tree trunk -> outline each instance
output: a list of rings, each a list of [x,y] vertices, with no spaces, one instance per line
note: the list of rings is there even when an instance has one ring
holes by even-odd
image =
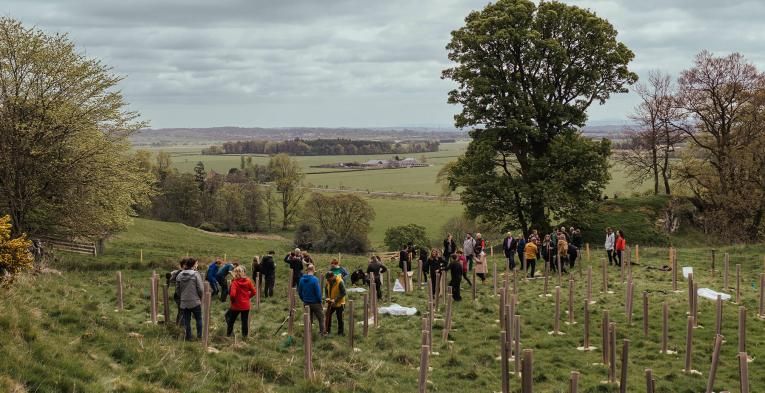
[[[654,195],[658,195],[659,191],[659,175],[658,154],[658,150],[654,142],[651,149],[652,161],[652,170],[654,177]]]

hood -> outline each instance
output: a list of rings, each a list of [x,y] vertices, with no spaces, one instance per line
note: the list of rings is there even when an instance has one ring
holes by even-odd
[[[176,281],[181,282],[183,282],[193,280],[196,278],[197,272],[193,270],[184,270],[177,274]]]

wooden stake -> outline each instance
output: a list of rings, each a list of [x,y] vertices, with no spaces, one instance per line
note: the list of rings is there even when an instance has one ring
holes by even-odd
[[[672,251],[671,265],[672,273],[672,289],[673,291],[677,291],[677,268],[678,270],[677,263],[676,253],[673,248]]]
[[[746,352],[746,315],[747,311],[745,307],[741,306],[739,307],[738,330],[738,352],[741,353]]]
[[[625,313],[628,327],[632,325],[633,298],[634,282],[630,279],[627,283],[626,293],[625,306]]]
[[[712,249],[711,252],[711,270],[713,277],[715,274],[715,262],[716,250]]]
[[[729,286],[728,284],[729,264],[729,254],[726,252],[724,255],[723,276],[723,290],[727,290]]]
[[[587,278],[586,299],[588,303],[592,303],[592,266],[588,266],[587,277]]]
[[[693,309],[692,313],[694,325],[694,329],[695,328],[699,327],[698,322],[698,282],[694,281],[693,290]]]
[[[477,297],[477,290],[476,273],[474,268],[472,271],[472,283],[471,287],[472,293],[472,300],[475,301]]]
[[[544,278],[543,296],[545,296],[546,297],[549,293],[548,288],[549,279],[549,275],[545,275]]]
[[[355,325],[354,302],[353,300],[349,300],[348,303],[349,309],[348,314],[349,312],[349,328],[348,330],[349,346],[353,351],[354,345]]]
[[[404,261],[403,265],[402,263],[404,275],[403,281],[404,280],[403,286],[405,291],[405,293],[407,293],[411,291],[408,272],[408,261]]]
[[[143,263],[143,252],[141,248],[140,250],[140,254],[139,258],[141,263]]]
[[[287,299],[291,302],[289,303],[292,304],[292,299],[291,301],[292,296],[293,280],[293,274],[294,270],[290,267],[288,274],[288,285],[286,289],[286,295]]]
[[[258,271],[258,273],[256,273],[256,280],[255,284],[256,290],[256,309],[259,310],[260,308],[261,288],[260,283],[261,279],[261,275]]]
[[[560,287],[556,285],[555,290],[555,310],[554,315],[553,334],[557,336],[560,332]]]
[[[291,338],[294,334],[294,322],[296,311],[296,306],[297,288],[290,288],[289,291],[290,295],[289,302],[290,303],[288,315],[288,334]]]
[[[122,272],[118,270],[117,275],[117,308],[120,312],[124,310],[123,287],[123,279]]]
[[[628,368],[629,346],[630,340],[626,339],[623,339],[622,357],[620,378],[620,393],[627,393],[627,378]]]
[[[514,350],[513,349],[515,364],[516,377],[520,377],[521,367],[521,349],[520,345],[521,323],[520,315],[515,314],[513,318],[514,320],[513,324],[514,332],[513,336]]]
[[[387,298],[389,303],[392,302],[391,298],[392,294],[391,279],[391,271],[390,269],[385,273],[386,277],[386,286]]]
[[[428,274],[423,271],[423,265],[422,260],[418,259],[417,264],[417,274],[418,286],[422,287],[424,284],[424,278],[423,273]]]
[[[311,325],[312,321],[309,307],[305,305],[303,315],[304,330],[303,334],[304,342],[304,378],[309,381],[313,379],[312,360],[312,332]]]
[[[610,324],[608,310],[604,310],[603,313],[601,328],[602,346],[603,349],[602,354],[603,364],[608,366],[610,360],[609,355],[609,326]]]
[[[569,392],[572,393],[577,393],[578,391],[579,376],[579,372],[575,371],[572,371],[570,375],[569,388]]]
[[[448,341],[448,337],[451,326],[452,310],[452,306],[453,298],[450,296],[446,304],[446,314],[445,325],[443,331],[443,341],[446,342]],[[450,286],[447,290],[451,296],[452,289]]]
[[[590,262],[591,258],[590,250],[590,246],[589,243],[586,243],[585,245],[588,262]]]
[[[506,329],[504,316],[505,310],[506,298],[505,293],[505,289],[503,288],[499,288],[499,311],[500,329],[502,330]]]
[[[721,295],[717,294],[716,307],[716,319],[715,332],[717,335],[721,335],[722,322],[723,306]]]
[[[653,381],[652,370],[650,369],[645,369],[646,385],[646,392],[649,393],[655,393],[653,387]]]
[[[648,292],[644,290],[643,295],[643,332],[645,337],[647,337],[649,328],[649,303]]]
[[[509,393],[509,364],[508,359],[507,336],[508,336],[505,330],[500,331],[500,347],[501,369],[501,384],[503,393]]]
[[[494,294],[496,294],[498,290],[498,283],[497,270],[497,266],[496,261],[494,261],[493,268],[493,280]]]
[[[418,392],[421,393],[425,393],[426,391],[429,362],[430,348],[426,345],[421,345],[421,358],[420,360]]]
[[[609,383],[616,383],[616,346],[616,327],[615,323],[611,322],[609,326],[609,356],[610,360],[609,367]]]
[[[606,262],[605,258],[601,258],[602,264],[602,291],[605,295],[606,294],[608,293],[608,275]]]
[[[688,302],[689,312],[688,310],[689,315],[693,315],[693,308],[694,298],[693,294],[694,282],[694,278],[693,273],[689,273],[688,278]]]
[[[589,303],[586,299],[584,302],[584,334],[583,351],[587,351],[591,350],[590,341],[590,320]]]
[[[719,355],[723,339],[721,335],[717,334],[715,338],[710,369],[706,389],[706,393],[712,393],[718,365],[719,361]]]
[[[202,342],[203,349],[206,353],[209,346],[209,331],[211,312],[211,290],[209,282],[205,281],[204,284],[205,287],[203,293],[203,319]]]
[[[369,323],[368,325],[369,315],[369,294],[365,293],[363,297],[363,335],[365,338],[368,337]]]
[[[668,324],[669,314],[668,303],[665,301],[663,304],[663,315],[662,336],[661,349],[661,353],[666,354],[668,353],[668,328],[669,330]]]
[[[765,273],[761,273],[760,275],[759,296],[759,318],[765,318]]]
[[[640,264],[639,263],[640,261],[639,250],[639,246],[637,243],[635,246],[635,255],[636,263]]]
[[[687,323],[686,344],[685,363],[685,367],[683,371],[686,373],[692,373],[692,351],[693,335],[693,331],[694,325],[693,316],[689,316]]]
[[[740,390],[741,393],[749,393],[749,388],[748,365],[748,356],[746,352],[739,352],[738,357],[739,362]]]
[[[156,283],[157,279],[156,272],[153,272],[150,281],[151,288],[150,289],[150,298],[151,306],[150,304],[151,321],[153,324],[157,324],[157,296],[156,287],[157,289]]]
[[[533,393],[533,350],[529,349],[523,350],[522,379],[522,393]]]
[[[515,269],[513,271],[513,293],[514,295],[518,295],[519,291],[518,278],[518,271],[519,270]]]

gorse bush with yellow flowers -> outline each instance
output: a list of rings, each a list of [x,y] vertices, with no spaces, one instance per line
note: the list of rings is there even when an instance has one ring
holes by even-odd
[[[31,245],[31,241],[27,239],[25,234],[15,238],[11,238],[11,230],[12,226],[10,216],[6,215],[0,218],[0,273],[4,273],[0,277],[0,281],[9,281],[19,272],[31,269],[34,261],[33,257],[29,251]]]

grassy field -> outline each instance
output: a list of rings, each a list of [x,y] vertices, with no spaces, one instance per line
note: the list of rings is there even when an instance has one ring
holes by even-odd
[[[272,335],[288,312],[284,292],[287,273],[283,263],[277,263],[277,298],[264,300],[260,310],[254,312],[251,337],[246,343],[224,337],[223,315],[226,305],[214,302],[211,327],[212,345],[219,353],[203,353],[198,342],[184,343],[177,328],[149,324],[148,286],[152,269],[162,273],[184,254],[207,256],[225,253],[241,260],[273,247],[281,255],[289,246],[278,241],[226,238],[210,235],[180,225],[139,220],[130,230],[108,243],[106,255],[96,258],[62,254],[54,267],[64,270],[61,276],[50,274],[23,278],[0,298],[0,326],[5,336],[0,347],[0,391],[43,392],[415,392],[419,360],[420,318],[383,316],[379,329],[371,328],[368,338],[361,337],[361,325],[357,326],[356,351],[349,348],[346,337],[333,337],[314,342],[315,382],[305,382],[302,377],[302,326],[298,323],[293,342],[283,335]],[[627,326],[624,310],[624,286],[616,269],[609,270],[612,294],[599,293],[600,277],[595,269],[591,342],[600,348],[600,315],[606,309],[617,326],[618,341],[617,360],[621,355],[621,339],[631,339],[627,391],[643,391],[643,369],[653,368],[658,392],[703,392],[708,374],[714,323],[714,302],[699,299],[701,328],[694,331],[693,364],[704,376],[683,374],[687,290],[681,276],[680,293],[671,292],[670,274],[646,268],[666,263],[667,249],[641,248],[640,265],[634,266],[635,298],[633,325]],[[429,392],[500,391],[497,301],[489,284],[479,285],[477,301],[471,301],[469,286],[463,285],[463,301],[454,305],[453,328],[446,343],[441,340],[444,308],[437,310],[434,331],[434,349],[429,376]],[[552,336],[553,297],[541,297],[544,280],[520,281],[521,348],[534,350],[534,376],[535,392],[567,392],[569,371],[581,371],[580,392],[617,392],[618,387],[604,383],[608,371],[600,364],[601,351],[581,352],[574,348],[581,345],[584,281],[577,270],[575,277],[575,325],[560,324],[565,336]],[[742,264],[742,304],[748,308],[747,348],[756,361],[750,365],[751,392],[765,391],[765,374],[755,371],[765,355],[764,322],[755,318],[757,307],[757,275],[762,269],[763,246],[726,248],[731,256],[731,266]],[[737,391],[737,305],[725,303],[722,331],[728,341],[723,346],[714,391]],[[721,288],[720,259],[715,275],[710,271],[708,249],[679,249],[679,264],[694,266],[699,287]],[[669,347],[678,354],[660,355],[661,306],[665,300],[670,306]],[[426,297],[422,290],[407,294],[394,293],[391,301],[423,311]],[[125,312],[115,312],[114,271],[125,271]],[[641,292],[648,291],[650,300],[649,336],[642,337]],[[342,260],[350,268],[363,265],[363,258],[353,257]],[[360,296],[353,294],[357,320],[361,319]],[[511,377],[511,391],[520,392],[519,380]],[[566,303],[569,283],[563,280],[562,301]],[[320,267],[327,265],[328,256],[316,256]],[[593,263],[597,265],[601,252],[593,249]],[[144,263],[138,262],[139,249],[143,249]]]

